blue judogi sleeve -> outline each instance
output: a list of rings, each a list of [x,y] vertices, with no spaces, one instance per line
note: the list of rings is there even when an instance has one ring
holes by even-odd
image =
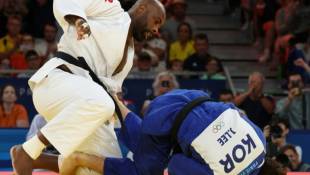
[[[177,154],[173,155],[169,162],[168,167],[168,169],[169,175],[186,175],[190,174],[209,175],[213,175],[213,173],[210,169],[206,164],[203,164],[193,159],[182,154]]]
[[[104,174],[107,175],[153,175],[162,174],[167,165],[169,152],[171,147],[169,142],[171,137],[165,137],[151,136],[147,134],[143,134],[141,130],[141,118],[133,113],[129,113],[125,120],[125,130],[120,132],[120,138],[127,147],[132,151],[134,155],[133,157],[134,161],[127,158],[106,158],[104,165]]]
[[[128,149],[134,153],[136,152],[137,146],[141,137],[142,120],[141,119],[139,116],[132,112],[129,112],[124,121],[125,126],[126,127],[121,129],[125,129],[120,131],[119,139],[128,147]]]
[[[121,129],[119,133],[119,138],[129,149],[131,152],[135,153],[137,149],[137,145],[141,136],[141,118],[133,112],[129,112],[124,121],[125,126],[126,127]],[[131,160],[127,158],[106,158],[104,164],[104,175],[123,175],[127,174],[134,175],[138,175],[138,172],[136,168],[135,163]]]

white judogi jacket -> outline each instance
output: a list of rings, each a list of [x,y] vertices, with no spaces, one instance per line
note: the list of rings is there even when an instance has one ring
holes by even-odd
[[[58,46],[58,50],[65,52],[75,57],[81,56],[84,57],[89,66],[97,75],[104,84],[108,87],[109,91],[120,92],[123,81],[129,72],[132,66],[134,51],[132,43],[128,48],[127,61],[122,71],[114,76],[112,74],[122,60],[128,32],[131,20],[128,14],[122,9],[118,0],[54,0],[54,14],[58,22],[64,31]],[[87,71],[66,62],[58,58],[52,58],[33,75],[29,81],[29,84],[32,90],[34,85],[39,82],[52,70],[56,67],[63,64],[67,65],[73,73],[91,79]],[[90,37],[78,41],[75,26],[70,25],[64,18],[67,15],[75,15],[84,18],[90,26],[91,32]]]

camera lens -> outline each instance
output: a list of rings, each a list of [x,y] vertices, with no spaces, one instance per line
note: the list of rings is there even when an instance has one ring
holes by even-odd
[[[162,87],[169,87],[169,81],[162,81],[161,84]]]
[[[282,136],[282,132],[283,132],[281,127],[277,126],[279,125],[273,125],[275,126],[271,126],[270,130],[271,134],[271,137],[275,139],[283,137]]]

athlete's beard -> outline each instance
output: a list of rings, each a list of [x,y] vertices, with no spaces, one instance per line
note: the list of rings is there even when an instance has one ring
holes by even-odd
[[[133,32],[133,36],[136,40],[140,42],[145,40],[146,39],[147,39],[146,35],[148,35],[146,34],[150,32],[149,31],[145,29],[145,30],[140,31],[138,30],[134,30]]]
[[[147,33],[149,33],[149,30],[147,28],[147,19],[146,21],[147,17],[145,16],[141,16],[139,20],[139,18],[134,21],[133,22],[133,36],[136,40],[140,42],[146,39]]]

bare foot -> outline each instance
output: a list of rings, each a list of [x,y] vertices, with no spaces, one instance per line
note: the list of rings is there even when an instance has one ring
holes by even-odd
[[[66,158],[60,157],[58,161],[59,165],[59,171],[60,175],[70,175],[75,174],[76,170],[78,166],[77,159],[77,154],[79,153],[74,153],[72,154],[68,157]]]
[[[32,173],[32,168],[33,160],[24,150],[21,145],[15,145],[17,146],[13,146],[10,151],[11,161],[12,159],[12,165],[14,170],[14,174],[17,175],[31,175]]]

